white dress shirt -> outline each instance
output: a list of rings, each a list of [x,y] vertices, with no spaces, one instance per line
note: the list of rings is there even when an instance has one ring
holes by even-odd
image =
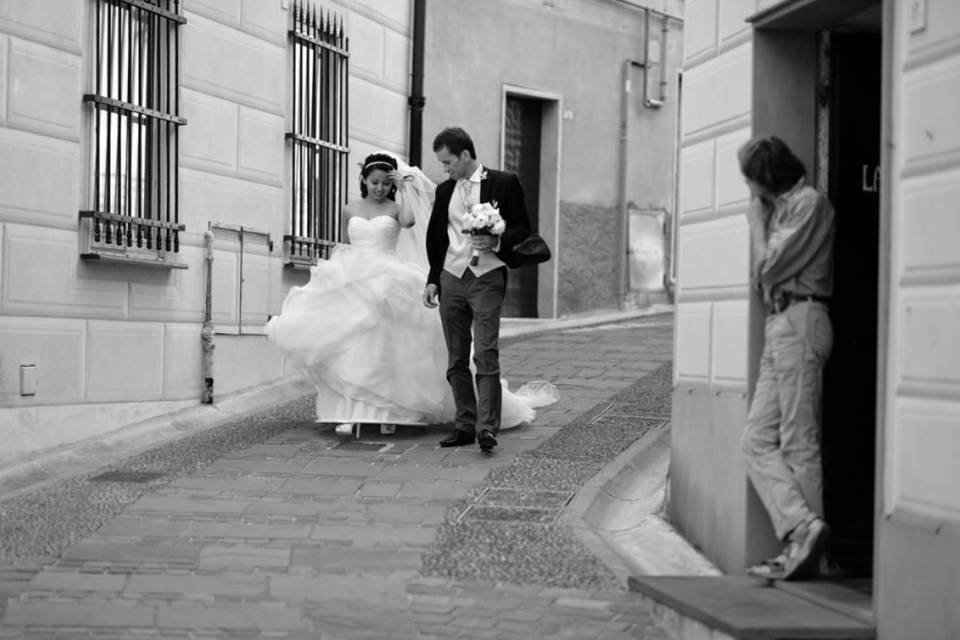
[[[463,218],[469,207],[480,202],[481,177],[483,173],[483,167],[478,163],[476,170],[468,179],[458,179],[448,206],[449,221],[447,230],[450,241],[445,258],[444,270],[458,278],[462,278],[468,267],[477,278],[505,264],[493,252],[480,253],[478,264],[474,266],[469,264],[472,256],[472,235],[463,233]],[[465,202],[464,193],[468,194]]]

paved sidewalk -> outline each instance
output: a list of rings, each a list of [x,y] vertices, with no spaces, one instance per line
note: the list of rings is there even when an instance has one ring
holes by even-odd
[[[0,580],[12,596],[0,622],[0,638],[513,638],[542,637],[665,639],[637,599],[557,518],[579,488],[648,429],[662,426],[672,344],[672,317],[654,316],[610,324],[550,331],[506,341],[502,354],[504,375],[514,386],[533,379],[550,379],[560,388],[561,401],[539,411],[535,424],[501,432],[495,455],[482,455],[476,447],[438,449],[444,428],[399,428],[394,436],[381,436],[371,427],[360,440],[343,439],[312,421],[312,398],[306,397],[236,425],[237,445],[218,450],[213,436],[204,440],[214,453],[196,454],[186,442],[111,470],[130,474],[104,482],[85,477],[48,490],[52,502],[61,491],[87,492],[90,512],[108,497],[125,492],[123,509],[105,515],[97,531],[63,536],[62,547],[15,560],[9,556]],[[609,399],[652,380],[657,397],[632,405],[644,418],[611,420]],[[0,506],[8,516],[31,504],[25,495]],[[197,462],[177,468],[178,453]],[[88,513],[67,513],[64,517],[86,518]],[[246,431],[260,435],[242,443]],[[28,539],[14,546],[29,549]]]

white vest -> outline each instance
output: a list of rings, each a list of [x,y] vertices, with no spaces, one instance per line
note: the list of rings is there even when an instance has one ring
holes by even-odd
[[[472,256],[472,236],[463,232],[463,218],[470,205],[479,203],[480,197],[481,176],[484,168],[478,163],[477,168],[470,178],[458,180],[448,206],[448,228],[449,244],[444,263],[444,270],[460,279],[469,268],[477,278],[506,264],[491,252],[480,254],[478,264],[474,266],[469,264]],[[468,202],[464,202],[464,182],[469,186]]]

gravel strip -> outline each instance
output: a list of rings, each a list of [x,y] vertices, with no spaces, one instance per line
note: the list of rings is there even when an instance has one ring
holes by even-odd
[[[532,451],[517,456],[510,465],[493,470],[482,483],[471,491],[467,499],[452,506],[438,532],[437,542],[423,557],[421,573],[426,576],[465,580],[491,580],[511,583],[594,590],[616,590],[622,588],[614,574],[589,551],[569,529],[555,523],[533,524],[524,515],[529,513],[529,496],[539,491],[575,491],[652,428],[663,424],[669,419],[672,366],[668,363],[607,400],[596,405]],[[482,520],[471,517],[479,504],[486,507],[491,493],[499,497],[500,517]],[[503,488],[518,489],[512,502]],[[529,517],[542,517],[543,508]],[[509,520],[511,503],[516,516]]]
[[[61,480],[36,490],[0,502],[0,563],[10,566],[58,555],[70,545],[89,536],[142,495],[168,483],[174,476],[191,472],[206,466],[227,454],[267,440],[281,432],[304,423],[313,424],[314,400],[311,395],[254,415],[244,417],[224,425],[159,446],[119,462],[82,475]],[[162,477],[143,483],[113,482],[90,482],[90,478],[111,471],[162,472]]]

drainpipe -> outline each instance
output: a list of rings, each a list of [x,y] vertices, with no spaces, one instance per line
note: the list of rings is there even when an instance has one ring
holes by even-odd
[[[632,92],[631,72],[634,67],[645,68],[647,62],[628,59],[623,61],[622,74],[622,86],[620,125],[619,156],[618,210],[620,233],[620,260],[618,276],[618,297],[621,307],[625,306],[629,285],[628,271],[629,267],[629,218],[627,200],[628,166],[629,148],[629,126],[630,104]]]
[[[668,18],[662,17],[661,34],[660,77],[660,96],[659,98],[661,105],[665,102],[667,87],[667,64],[669,31]]]
[[[214,233],[209,229],[204,233],[205,245],[205,290],[204,317],[201,332],[202,359],[201,363],[203,384],[201,392],[201,403],[206,404],[213,404],[214,387],[213,368],[214,335],[215,329],[212,317],[212,277]]]
[[[666,87],[667,85],[666,74],[667,41],[669,29],[666,15],[663,16],[661,25],[659,75],[659,98],[656,99],[648,97],[648,84],[646,76],[646,69],[644,76],[643,99],[643,103],[646,108],[657,109],[663,106],[666,96]],[[649,17],[648,12],[646,17],[645,38],[645,42],[649,45],[650,32]]]
[[[677,128],[676,151],[674,155],[674,182],[673,209],[670,222],[670,254],[664,278],[664,286],[668,293],[671,303],[675,303],[676,297],[677,273],[677,259],[679,224],[680,172],[680,152],[682,135],[680,125],[680,97],[682,89],[682,75],[678,78],[677,121]]]
[[[425,98],[423,94],[426,0],[414,0],[413,13],[411,88],[411,94],[408,99],[410,110],[408,159],[411,166],[420,166],[422,159],[422,117],[425,104]]]

